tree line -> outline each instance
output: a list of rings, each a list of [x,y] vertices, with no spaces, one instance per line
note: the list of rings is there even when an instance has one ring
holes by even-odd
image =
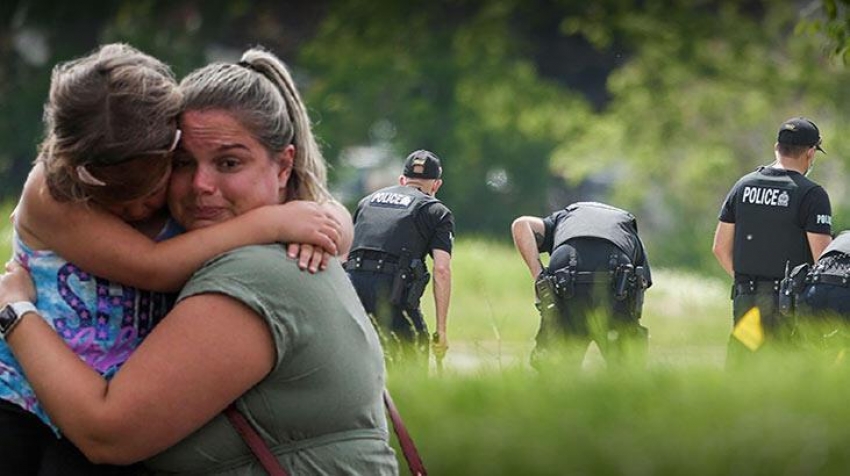
[[[828,155],[820,157],[812,178],[825,185],[832,197],[837,230],[849,223],[844,179],[850,159],[850,139],[845,138],[850,91],[847,87],[848,0],[826,0],[802,7],[793,2],[713,0],[603,0],[587,3],[552,0],[451,0],[398,2],[391,0],[323,0],[311,2],[231,1],[84,1],[62,4],[34,0],[6,2],[0,9],[0,92],[1,194],[8,199],[17,195],[41,137],[41,106],[46,96],[50,69],[57,62],[84,54],[100,43],[123,40],[170,63],[179,77],[215,58],[233,61],[248,45],[263,44],[285,59],[296,72],[332,170],[333,184],[348,182],[358,173],[342,158],[352,146],[372,147],[400,160],[410,149],[429,148],[444,158],[445,184],[439,195],[455,212],[459,233],[508,238],[511,219],[522,214],[543,215],[576,199],[605,200],[636,213],[654,264],[720,272],[708,250],[722,197],[739,175],[771,161],[777,124],[792,115],[808,115],[821,127]]]

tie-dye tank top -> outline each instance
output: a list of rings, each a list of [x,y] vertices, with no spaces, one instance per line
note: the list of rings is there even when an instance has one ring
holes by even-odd
[[[42,317],[68,344],[80,358],[106,378],[110,379],[151,330],[168,312],[176,295],[147,291],[119,284],[87,273],[51,251],[30,249],[15,232],[13,238],[14,259],[28,269],[35,284],[37,295],[36,305]],[[24,376],[22,368],[5,342],[0,340],[0,399],[13,403],[36,415],[55,430]],[[175,236],[180,230],[170,222],[157,237],[159,241]]]

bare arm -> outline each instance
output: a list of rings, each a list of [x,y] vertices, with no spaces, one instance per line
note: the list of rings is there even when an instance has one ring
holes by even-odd
[[[536,278],[542,271],[542,267],[538,250],[538,245],[542,242],[545,231],[545,227],[542,219],[537,217],[527,216],[523,216],[516,219],[512,224],[511,230],[515,245],[527,266],[533,278]]]
[[[352,217],[348,209],[339,202],[334,200],[321,204],[326,208],[328,212],[332,214],[341,225],[339,231],[339,238],[336,243],[337,245],[337,255],[341,261],[346,260],[352,244],[354,231]]]
[[[734,277],[733,262],[733,248],[735,228],[735,223],[718,222],[715,233],[712,251],[721,266],[729,275]]]
[[[46,410],[68,438],[92,461],[98,463],[127,464],[150,457],[175,444],[216,416],[229,404],[266,376],[274,364],[275,352],[271,334],[265,322],[251,310],[232,298],[215,294],[204,294],[185,299],[157,326],[111,381],[107,381],[85,364],[37,314],[26,314],[7,340]],[[27,299],[11,281],[28,275],[20,270],[0,278],[0,303]]]
[[[436,331],[438,335],[437,344],[444,354],[448,347],[447,336],[447,319],[451,295],[451,254],[443,250],[435,249],[433,252],[434,268],[433,283],[433,292],[435,305],[436,321]]]
[[[807,232],[807,237],[813,259],[817,260],[823,252],[826,247],[831,243],[832,239],[831,235],[827,234],[824,234]]]
[[[37,166],[27,181],[16,215],[17,225],[26,241],[36,240],[42,249],[50,249],[89,272],[125,284],[155,291],[178,291],[192,273],[207,260],[224,252],[244,245],[280,242],[312,243],[336,254],[341,222],[315,202],[296,201],[282,205],[262,207],[221,223],[157,243],[118,218],[96,207],[77,203],[56,202],[49,193]]]

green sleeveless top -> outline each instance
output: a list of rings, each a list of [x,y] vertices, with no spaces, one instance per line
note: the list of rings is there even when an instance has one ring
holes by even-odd
[[[283,245],[247,246],[221,255],[206,263],[184,287],[177,301],[195,295],[209,293],[224,294],[244,303],[265,320],[273,336],[278,357],[271,373],[237,401],[237,406],[264,438],[285,468],[293,475],[398,475],[395,453],[388,444],[387,423],[382,402],[385,374],[382,352],[377,336],[344,271],[335,259],[326,271],[313,274],[299,270],[296,261],[287,258]],[[266,473],[227,419],[220,415],[179,443],[145,462],[152,474],[258,476]]]

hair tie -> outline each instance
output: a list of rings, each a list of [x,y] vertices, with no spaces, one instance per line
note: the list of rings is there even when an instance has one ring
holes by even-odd
[[[79,180],[85,184],[93,186],[105,186],[106,183],[99,179],[93,176],[88,170],[85,165],[78,165],[76,168],[76,172],[78,176]]]

